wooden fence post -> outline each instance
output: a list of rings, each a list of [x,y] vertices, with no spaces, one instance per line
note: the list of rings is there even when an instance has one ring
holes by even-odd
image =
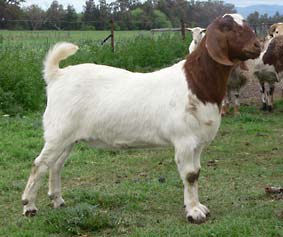
[[[186,34],[185,24],[183,19],[181,19],[181,29],[182,39],[185,40]]]
[[[113,53],[115,49],[114,34],[115,27],[114,24],[114,20],[112,19],[110,20],[111,26],[111,45]]]

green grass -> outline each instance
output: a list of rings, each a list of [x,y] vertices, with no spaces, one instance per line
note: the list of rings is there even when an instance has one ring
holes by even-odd
[[[110,31],[14,31],[2,30],[0,33],[0,37],[5,45],[11,46],[15,44],[23,44],[27,46],[34,46],[34,44],[38,45],[47,44],[45,43],[52,44],[59,41],[63,41],[78,42],[84,40],[90,40],[100,42],[105,39],[109,34],[110,36]],[[152,34],[148,31],[115,31],[115,38],[118,42],[122,40],[130,39],[140,35],[148,36]]]
[[[183,188],[174,162],[172,149],[158,150],[144,150],[113,152],[92,149],[84,144],[77,145],[66,164],[62,173],[63,195],[68,207],[58,210],[53,210],[47,197],[47,176],[39,193],[37,206],[41,209],[35,218],[22,217],[21,195],[27,180],[33,160],[40,151],[43,144],[41,125],[41,114],[31,113],[23,117],[0,117],[0,236],[38,237],[43,236],[61,237],[70,236],[205,236],[283,236],[283,220],[280,214],[283,210],[282,196],[267,196],[264,191],[265,185],[282,186],[283,176],[283,126],[283,103],[276,102],[276,111],[272,114],[259,112],[257,107],[241,107],[241,117],[227,117],[223,119],[221,127],[216,139],[202,154],[202,171],[200,177],[200,200],[210,208],[211,214],[207,222],[201,225],[193,225],[186,222],[183,207]],[[159,182],[160,177],[164,178],[166,182]]]

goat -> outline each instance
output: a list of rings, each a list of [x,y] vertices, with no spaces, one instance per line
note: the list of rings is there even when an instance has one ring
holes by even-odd
[[[265,43],[264,49],[259,58],[255,60],[254,75],[259,81],[261,86],[262,110],[267,110],[271,112],[274,108],[273,101],[273,94],[275,87],[275,83],[282,80],[283,74],[283,62],[282,58],[283,54],[283,34],[270,39]],[[268,83],[269,87],[269,91],[265,91],[265,83]]]
[[[186,29],[192,33],[192,40],[189,46],[189,53],[192,53],[197,47],[200,43],[202,39],[205,35],[206,29],[204,28],[197,27],[193,28],[188,28]]]
[[[48,53],[44,64],[44,76],[47,86],[47,105],[43,119],[45,144],[39,156],[35,159],[30,176],[22,196],[23,214],[30,217],[35,214],[37,210],[35,203],[41,177],[49,170],[49,195],[56,209],[65,204],[61,194],[60,171],[74,144],[79,141],[85,141],[96,147],[103,148],[118,149],[152,147],[160,146],[164,147],[171,146],[175,147],[175,159],[184,187],[184,202],[187,218],[190,222],[197,223],[204,222],[209,212],[208,208],[199,202],[198,191],[198,179],[200,172],[200,156],[203,148],[213,140],[219,128],[221,119],[220,106],[225,94],[227,79],[234,65],[240,61],[258,57],[260,53],[259,42],[254,33],[240,15],[228,14],[214,20],[208,27],[207,34],[197,49],[185,59],[174,65],[151,73],[134,73],[126,70],[103,65],[89,64],[82,64],[59,69],[59,62],[76,52],[79,47],[69,43],[56,44]]]
[[[260,59],[255,60],[255,68],[254,75],[258,80],[260,85],[261,99],[262,105],[261,110],[266,111],[272,112],[274,108],[273,99],[274,101],[273,96],[275,89],[275,82],[279,82],[279,78],[277,74],[274,69],[274,68],[264,65],[262,58],[258,58]],[[283,23],[277,23],[275,24],[274,24],[270,27],[268,36],[267,36],[265,41],[263,44],[263,52],[267,49],[269,44],[273,38],[283,35]],[[267,83],[267,87],[266,89],[266,85]]]
[[[274,102],[273,96],[275,88],[275,83],[279,82],[282,78],[275,69],[273,65],[271,66],[265,63],[264,64],[263,58],[266,53],[267,53],[267,49],[270,47],[274,47],[274,43],[270,46],[271,42],[277,42],[276,43],[277,47],[275,47],[279,50],[282,50],[279,46],[282,39],[282,36],[277,36],[273,38],[271,38],[265,42],[263,49],[263,51],[258,59],[254,60],[254,74],[255,78],[257,78],[260,84],[261,96],[262,105],[261,110],[265,111],[266,110],[270,112],[272,112],[274,108],[274,105],[273,100]],[[277,57],[278,62],[276,63],[280,63],[280,58]],[[276,52],[272,51],[272,53],[277,54]],[[266,90],[266,85],[267,83],[268,87]],[[271,51],[269,51],[270,56],[271,55]],[[275,65],[275,61],[273,59],[274,63]],[[279,37],[279,39],[275,38]]]

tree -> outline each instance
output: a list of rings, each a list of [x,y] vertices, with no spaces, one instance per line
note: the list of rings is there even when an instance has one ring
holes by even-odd
[[[34,4],[24,9],[25,18],[30,21],[29,22],[29,23],[32,30],[36,30],[40,28],[43,24],[45,21],[45,12],[37,5]]]
[[[25,1],[23,0],[0,0],[0,29],[7,28],[7,29],[12,28],[16,28],[17,26],[18,25],[14,23],[16,22],[11,22],[13,21],[21,19],[22,15],[22,11],[19,5],[21,5],[19,4]]]
[[[59,30],[62,28],[62,23],[65,13],[64,8],[63,10],[63,5],[59,4],[58,1],[54,0],[51,4],[50,6],[47,10],[46,15],[48,22],[48,26],[51,28]]]
[[[83,15],[82,19],[86,26],[93,26],[91,27],[95,28],[95,24],[98,19],[99,15],[99,11],[94,2],[94,0],[87,0],[85,3]]]
[[[72,5],[68,5],[63,18],[63,28],[66,30],[78,29],[78,15],[75,9]]]
[[[255,11],[255,12],[250,14],[247,18],[247,21],[250,23],[248,24],[254,25],[259,23],[259,12]]]
[[[153,28],[168,28],[172,27],[172,25],[168,18],[164,13],[159,10],[154,10],[153,16],[154,14],[153,21]]]
[[[104,29],[109,27],[110,13],[108,3],[107,5],[106,0],[99,0],[99,8],[98,21],[96,25],[96,28],[100,30]]]

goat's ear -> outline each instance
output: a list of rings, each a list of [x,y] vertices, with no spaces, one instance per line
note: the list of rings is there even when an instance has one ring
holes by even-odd
[[[228,52],[228,46],[225,34],[226,33],[221,31],[219,26],[221,19],[218,19],[217,21],[212,24],[207,28],[206,35],[206,47],[210,56],[212,57],[212,59],[219,63],[223,65],[231,66],[235,64],[229,59]]]
[[[192,28],[186,28],[187,31],[192,31],[194,29]]]
[[[203,29],[202,28],[201,33],[205,33],[207,29]]]

